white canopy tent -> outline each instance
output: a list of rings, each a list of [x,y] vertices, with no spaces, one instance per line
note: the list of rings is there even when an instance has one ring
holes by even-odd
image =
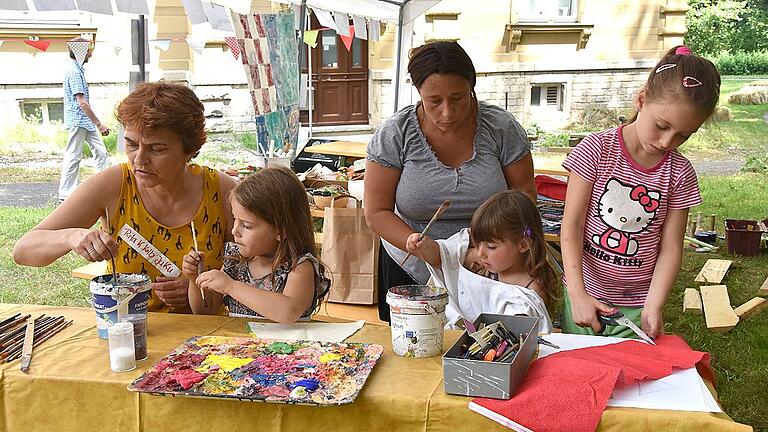
[[[408,104],[401,95],[410,91],[409,86],[404,78],[407,71],[407,63],[408,49],[412,46],[414,20],[423,14],[441,0],[274,0],[282,3],[296,5],[301,8],[300,14],[301,22],[300,29],[303,34],[305,26],[306,8],[315,8],[333,12],[337,12],[366,17],[376,20],[389,22],[396,25],[395,63],[393,67],[393,106],[395,112],[399,109]]]

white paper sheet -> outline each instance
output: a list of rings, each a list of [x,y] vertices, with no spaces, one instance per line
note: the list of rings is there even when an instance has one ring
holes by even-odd
[[[658,380],[644,381],[627,386],[616,387],[607,404],[608,406],[687,411],[712,412],[722,412],[708,388],[694,366],[684,370],[674,369],[671,375]],[[553,333],[543,337],[548,341],[559,346],[559,350],[543,345],[539,345],[538,359],[556,352],[594,346],[601,346],[631,340],[643,343],[634,339]]]
[[[276,339],[299,340],[308,340],[328,342],[342,342],[365,325],[365,320],[358,320],[358,321],[347,323],[324,323],[316,322],[285,324],[262,322],[248,322],[248,326],[253,336],[261,338]]]

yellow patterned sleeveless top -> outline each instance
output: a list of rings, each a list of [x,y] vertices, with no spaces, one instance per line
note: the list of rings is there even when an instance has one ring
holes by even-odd
[[[181,270],[184,257],[194,246],[190,223],[175,227],[167,227],[157,222],[146,210],[137,189],[135,178],[127,164],[122,163],[122,187],[116,214],[110,218],[110,234],[114,237],[125,223],[138,232]],[[203,176],[203,198],[194,219],[199,250],[205,253],[204,267],[206,271],[214,268],[221,269],[223,261],[222,257],[226,223],[216,170],[206,167],[202,167],[192,164],[190,168],[192,172]],[[115,258],[117,271],[121,273],[135,273],[148,274],[153,281],[163,274],[121,238],[117,238],[118,254]],[[153,291],[148,307],[148,311],[169,311],[168,306],[161,302]],[[107,270],[111,273],[111,264]]]

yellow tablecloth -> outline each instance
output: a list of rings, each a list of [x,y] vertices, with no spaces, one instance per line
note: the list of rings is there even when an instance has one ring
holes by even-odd
[[[153,313],[148,318],[149,359],[139,363],[139,369],[125,373],[112,373],[109,368],[107,341],[97,338],[94,313],[91,309],[4,304],[0,304],[0,317],[19,312],[34,314],[64,315],[75,321],[73,325],[35,349],[29,375],[20,372],[18,361],[0,365],[0,431],[191,431],[202,430],[335,431],[398,431],[413,430],[454,432],[464,430],[489,432],[509,430],[499,424],[467,409],[470,398],[448,395],[443,392],[441,358],[414,359],[398,357],[392,353],[388,326],[367,324],[348,340],[382,344],[386,350],[354,403],[335,407],[318,407],[225,400],[156,396],[127,391],[127,385],[161,358],[192,336],[216,334],[226,336],[246,334],[246,319],[217,316],[200,316]],[[599,430],[613,431],[638,430],[745,431],[751,428],[735,423],[724,414],[698,413],[620,408],[608,408],[604,413]],[[446,332],[446,350],[460,334],[456,331]]]

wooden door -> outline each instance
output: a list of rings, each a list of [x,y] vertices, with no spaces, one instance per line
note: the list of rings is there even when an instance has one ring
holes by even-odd
[[[312,64],[312,82],[314,89],[313,100],[314,104],[313,117],[313,125],[368,124],[368,62],[367,41],[353,38],[350,50],[346,49],[340,37],[332,30],[321,30],[318,36],[317,47],[312,50],[311,58]],[[305,123],[309,120],[307,110],[301,112],[301,121]],[[320,28],[313,15],[312,28]],[[308,45],[302,44],[303,49],[307,49]],[[303,67],[303,72],[307,74],[307,69]]]

